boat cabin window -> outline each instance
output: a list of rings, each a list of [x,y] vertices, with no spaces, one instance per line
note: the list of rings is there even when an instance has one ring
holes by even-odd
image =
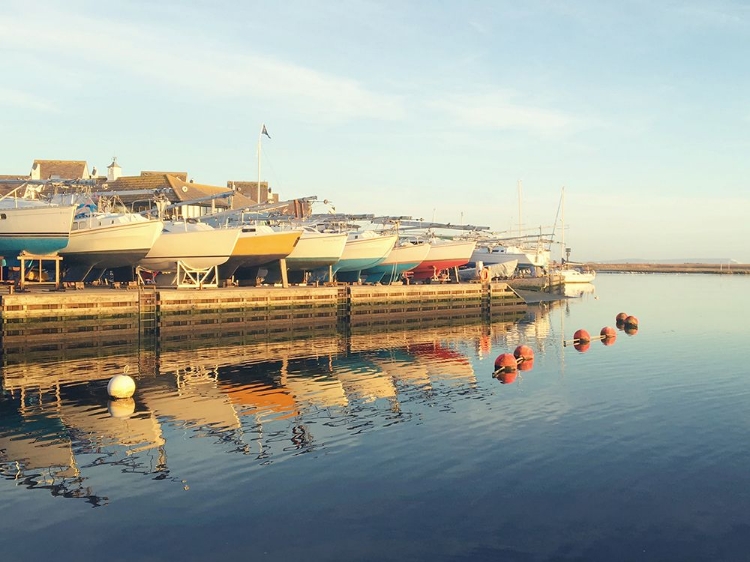
[[[3,220],[7,219],[7,215],[4,213],[0,213],[0,219]]]

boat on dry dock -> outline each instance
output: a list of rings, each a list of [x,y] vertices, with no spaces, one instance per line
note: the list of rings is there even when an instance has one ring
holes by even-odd
[[[430,250],[430,244],[427,242],[420,242],[414,243],[407,241],[402,241],[402,243],[395,245],[385,260],[376,266],[368,268],[362,271],[362,275],[365,279],[367,283],[376,283],[381,282],[385,284],[393,283],[398,281],[403,273],[415,268],[421,264],[427,257]]]
[[[469,262],[476,243],[474,240],[439,240],[437,239],[430,242],[430,249],[425,259],[416,267],[411,272],[410,276],[413,281],[424,281],[438,279],[442,272],[467,264]]]
[[[385,260],[393,248],[398,238],[397,234],[382,235],[370,230],[350,233],[340,259],[332,267],[333,273],[337,280],[345,282],[358,282],[362,270],[376,266]],[[327,276],[328,272],[324,270],[323,275]]]
[[[259,268],[289,256],[297,244],[302,234],[302,230],[274,231],[271,227],[264,225],[247,225],[239,228],[240,232],[230,256],[225,262],[219,265],[219,275],[221,279],[229,279],[234,276],[240,279],[257,279]]]
[[[164,221],[163,231],[145,257],[138,262],[139,266],[150,271],[165,272],[175,272],[179,267],[194,270],[207,270],[225,263],[231,255],[240,233],[240,229],[215,229],[208,225],[188,220],[179,221]]]
[[[14,259],[23,252],[38,255],[45,255],[54,253],[65,247],[69,241],[71,225],[76,209],[76,205],[58,205],[34,198],[16,196],[22,185],[0,199],[0,254],[7,259]]]
[[[305,228],[292,252],[285,258],[289,282],[299,283],[304,282],[307,273],[317,269],[326,270],[340,260],[347,240],[347,234],[343,232],[322,232],[309,228]],[[267,282],[274,282],[281,279],[279,262],[269,264],[265,278]]]
[[[83,213],[77,214],[73,221],[68,245],[59,252],[68,267],[65,278],[69,281],[83,281],[95,270],[103,274],[104,270],[111,268],[133,267],[148,254],[162,232],[164,225],[162,221],[148,218],[140,214],[90,211],[86,206]]]

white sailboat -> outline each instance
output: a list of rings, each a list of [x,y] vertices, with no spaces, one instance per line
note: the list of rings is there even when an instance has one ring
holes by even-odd
[[[73,217],[77,206],[72,204],[62,205],[53,204],[31,197],[37,193],[37,188],[27,189],[28,197],[16,196],[20,187],[0,198],[0,256],[13,259],[23,252],[38,255],[52,254],[62,249],[68,244]]]
[[[228,260],[240,234],[240,228],[222,229],[215,229],[203,223],[181,220],[179,221],[164,221],[163,231],[145,257],[138,262],[139,266],[151,271],[172,272],[177,270],[178,264],[193,270],[205,270],[222,264]]]
[[[64,258],[64,263],[71,266],[67,280],[84,280],[93,269],[102,270],[112,268],[134,266],[148,254],[163,229],[163,221],[150,219],[140,214],[107,212],[86,212],[77,215],[73,221],[68,245],[58,253]]]

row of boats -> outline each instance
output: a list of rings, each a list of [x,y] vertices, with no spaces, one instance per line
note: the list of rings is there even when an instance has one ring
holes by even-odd
[[[109,271],[117,272],[118,280],[132,280],[135,270],[144,270],[163,283],[178,285],[195,272],[215,271],[216,279],[280,281],[286,273],[290,282],[319,281],[394,283],[407,276],[414,281],[434,280],[455,268],[475,265],[475,276],[486,266],[493,277],[509,276],[518,265],[545,268],[549,265],[549,249],[528,251],[496,243],[483,243],[478,230],[450,239],[436,237],[423,228],[420,235],[406,235],[392,224],[387,228],[362,230],[350,224],[333,226],[330,222],[314,221],[280,224],[266,220],[236,221],[215,214],[193,218],[177,217],[169,219],[149,213],[134,213],[117,207],[115,197],[85,198],[46,200],[6,196],[0,200],[0,255],[11,261],[22,255],[42,256],[57,255],[63,257],[65,281],[94,281]]]

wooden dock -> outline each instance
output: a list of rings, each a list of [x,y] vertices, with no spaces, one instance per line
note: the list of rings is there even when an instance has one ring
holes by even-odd
[[[222,338],[234,338],[243,341],[259,336],[314,333],[319,334],[384,325],[414,324],[426,321],[469,319],[473,321],[523,314],[527,303],[506,283],[465,283],[454,284],[369,286],[355,285],[312,287],[235,287],[201,290],[160,289],[149,287],[132,290],[95,287],[69,291],[42,291],[18,292],[0,296],[1,341],[3,353],[42,353],[54,358],[74,355],[77,348],[100,347],[105,355],[110,350],[139,345],[149,338],[154,338],[163,346],[170,342],[189,342],[199,334],[220,333]]]

